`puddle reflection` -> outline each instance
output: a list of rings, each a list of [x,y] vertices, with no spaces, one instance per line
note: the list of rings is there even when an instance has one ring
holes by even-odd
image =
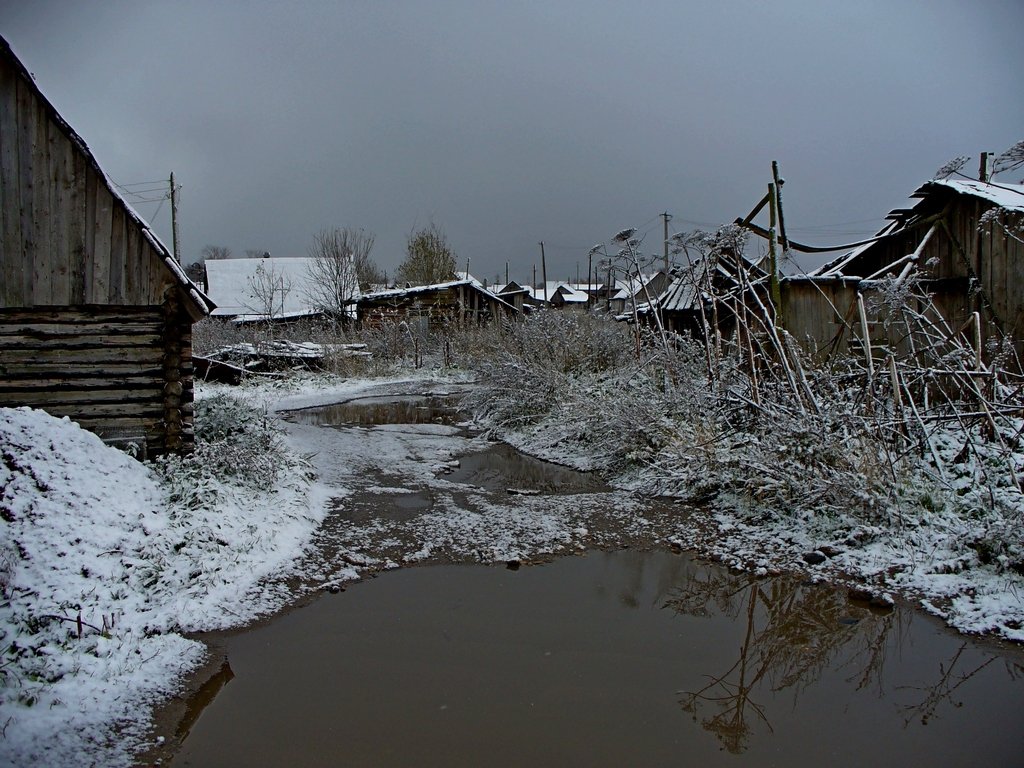
[[[455,425],[464,420],[458,413],[456,399],[449,397],[413,395],[387,395],[361,398],[341,403],[292,411],[285,416],[288,420],[299,424],[329,426],[404,424],[434,424]]]
[[[565,559],[516,571],[478,566],[421,567],[385,574],[229,640],[228,651],[235,677],[193,727],[174,765],[492,765],[732,765],[738,752],[760,764],[798,766],[888,764],[1012,764],[1020,757],[1019,716],[1024,700],[1020,652],[965,640],[918,613],[899,609],[883,614],[836,591],[785,577],[759,580],[665,552],[618,551]]]

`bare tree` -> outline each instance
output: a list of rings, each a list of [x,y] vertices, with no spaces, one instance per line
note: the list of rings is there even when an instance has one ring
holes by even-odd
[[[456,271],[456,256],[448,243],[445,235],[437,225],[433,224],[409,234],[407,242],[407,256],[398,269],[397,276],[398,282],[416,285],[427,285],[439,283],[454,279]]]
[[[306,291],[307,297],[311,305],[336,317],[344,316],[360,294],[359,265],[371,264],[369,256],[374,240],[373,235],[365,233],[361,230],[334,227],[330,229],[323,229],[315,235],[313,244],[309,250],[311,260],[307,268],[309,279]]]
[[[201,252],[203,260],[211,260],[228,259],[232,257],[232,254],[229,248],[225,246],[208,244],[203,248]]]
[[[273,338],[273,324],[276,318],[280,317],[284,311],[285,298],[291,291],[293,286],[291,278],[287,275],[276,271],[272,266],[268,268],[263,264],[259,264],[253,276],[248,279],[249,295],[251,302],[246,304],[246,308],[263,317],[266,322],[271,341]]]
[[[244,253],[246,258],[260,258],[269,257],[269,252],[265,249],[251,249],[246,249]]]

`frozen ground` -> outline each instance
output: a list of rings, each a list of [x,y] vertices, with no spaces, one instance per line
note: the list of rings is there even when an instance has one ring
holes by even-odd
[[[422,424],[333,428],[286,421],[286,439],[296,467],[311,466],[315,475],[296,470],[271,489],[255,492],[228,484],[202,489],[209,502],[191,510],[173,502],[157,474],[72,424],[34,411],[0,409],[0,507],[5,535],[0,543],[0,634],[4,647],[0,701],[0,764],[125,765],[139,749],[166,735],[151,732],[148,714],[203,659],[204,646],[186,636],[189,632],[242,625],[311,590],[337,587],[367,571],[432,560],[519,561],[601,545],[669,540],[749,570],[805,569],[821,578],[861,578],[879,599],[909,593],[965,631],[989,631],[1024,641],[1021,578],[1012,572],[965,561],[961,539],[973,534],[967,521],[936,513],[921,524],[893,532],[770,517],[760,520],[730,509],[703,510],[646,502],[627,489],[558,495],[514,495],[449,479],[458,455],[486,449],[486,440],[465,425]],[[258,383],[237,388],[203,386],[199,398],[226,393],[274,413],[380,394],[447,393],[468,385],[428,376],[415,380],[365,381],[316,378]],[[543,453],[526,433],[506,435],[527,451]],[[635,475],[621,482],[638,489],[646,479]]]

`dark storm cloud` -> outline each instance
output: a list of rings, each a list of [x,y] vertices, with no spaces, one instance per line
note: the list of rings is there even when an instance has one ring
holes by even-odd
[[[660,211],[674,213],[673,230],[716,224],[745,213],[766,189],[772,159],[780,160],[786,180],[787,223],[808,240],[842,240],[848,232],[869,231],[920,182],[952,156],[1003,149],[1024,136],[1024,100],[1019,98],[1021,6],[1014,2],[930,2],[624,3],[614,7],[582,2],[494,3],[440,1],[431,3],[1,3],[0,27],[59,110],[86,139],[110,175],[122,184],[161,178],[173,169],[184,188],[181,213],[184,256],[190,260],[208,243],[268,249],[276,255],[304,254],[315,230],[328,225],[360,226],[378,234],[376,257],[389,270],[398,264],[409,229],[434,220],[480,277],[494,278],[509,260],[513,276],[527,280],[544,239],[555,276],[574,274],[590,245],[629,225],[649,231],[648,250],[660,250]],[[153,223],[168,238],[166,205]],[[143,215],[155,215],[155,203],[138,205]]]

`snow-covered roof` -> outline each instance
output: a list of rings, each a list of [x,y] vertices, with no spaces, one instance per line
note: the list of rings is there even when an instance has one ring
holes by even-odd
[[[458,271],[455,272],[456,279],[460,281],[466,281],[483,288],[483,283],[466,270]]]
[[[642,293],[643,288],[653,280],[656,274],[643,274],[638,276],[634,275],[628,277],[624,279],[616,279],[614,282],[615,291],[611,298],[614,300],[627,300]]]
[[[359,301],[364,302],[370,302],[436,292],[459,286],[468,286],[514,311],[516,309],[504,299],[472,279],[461,279],[436,284],[421,286],[413,286],[406,288],[397,288],[364,294]]]
[[[315,259],[310,257],[287,258],[279,257],[206,260],[208,294],[217,305],[214,316],[265,316],[267,312],[267,300],[256,296],[261,284],[276,284],[273,311],[275,317],[294,317],[313,313],[318,309],[313,298],[316,294],[310,268]]]
[[[998,182],[984,182],[968,179],[934,179],[924,183],[912,193],[911,198],[922,200],[938,190],[951,190],[958,194],[980,198],[1011,211],[1024,212],[1024,185]],[[843,270],[865,252],[870,249],[879,241],[890,235],[900,233],[919,218],[918,204],[914,207],[892,211],[887,217],[888,221],[874,237],[815,270],[808,272],[807,277],[838,277],[843,275]]]
[[[935,179],[925,183],[913,193],[912,198],[923,198],[930,192],[933,187],[945,187],[950,188],[961,194],[979,197],[1006,209],[1019,212],[1024,212],[1024,185],[1018,184],[1005,184],[1001,182],[985,182],[970,180]]]
[[[562,300],[567,303],[587,303],[591,297],[584,291],[578,290],[566,284],[562,284],[557,288],[558,293],[562,296]]]

